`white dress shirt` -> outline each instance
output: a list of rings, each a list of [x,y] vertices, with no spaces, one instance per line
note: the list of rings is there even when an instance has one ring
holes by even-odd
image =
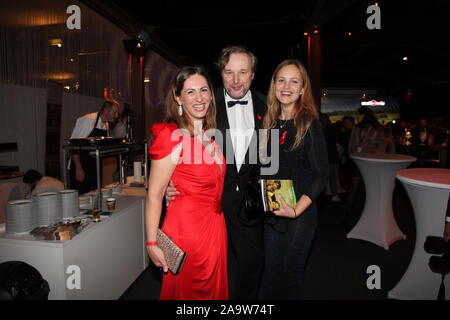
[[[71,138],[84,138],[88,137],[95,126],[95,120],[97,117],[97,112],[93,113],[90,113],[83,116],[77,119],[75,126],[72,132]],[[106,130],[106,124],[102,122],[101,117],[98,118],[98,119],[96,128]]]
[[[234,151],[236,165],[238,172],[245,160],[245,156],[253,134],[254,133],[255,125],[253,107],[252,96],[249,90],[244,97],[238,100],[248,101],[247,105],[237,104],[232,107],[228,107],[228,102],[237,100],[232,98],[225,92],[225,102],[227,110],[227,114],[230,127],[230,134]]]

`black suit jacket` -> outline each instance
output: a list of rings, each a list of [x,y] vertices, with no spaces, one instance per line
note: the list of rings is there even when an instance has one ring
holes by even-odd
[[[236,204],[240,202],[242,196],[241,192],[236,192],[236,186],[239,186],[239,190],[243,190],[248,181],[257,179],[259,172],[259,160],[257,156],[256,160],[256,164],[249,163],[249,149],[255,146],[259,149],[258,138],[258,130],[262,128],[263,123],[262,120],[266,112],[266,97],[258,92],[251,90],[253,105],[255,129],[255,133],[250,144],[246,154],[245,161],[238,172],[235,164],[234,156],[234,152],[229,132],[230,126],[228,119],[223,88],[219,88],[215,92],[217,129],[221,132],[224,140],[222,144],[222,151],[227,160],[227,166],[224,185],[223,196],[223,207],[225,215],[230,210],[236,208]]]

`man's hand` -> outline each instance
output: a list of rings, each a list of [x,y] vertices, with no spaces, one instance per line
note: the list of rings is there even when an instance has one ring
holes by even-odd
[[[75,169],[75,179],[79,182],[81,183],[82,182],[85,180],[85,174],[84,170],[80,167]]]
[[[174,186],[172,182],[173,181],[170,181],[167,188],[166,189],[165,195],[166,201],[166,206],[169,206],[170,202],[174,200],[175,200],[176,195],[180,194]]]

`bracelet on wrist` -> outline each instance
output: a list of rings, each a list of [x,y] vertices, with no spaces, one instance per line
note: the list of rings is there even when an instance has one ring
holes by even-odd
[[[157,246],[157,242],[155,241],[147,241],[146,244],[146,246]]]
[[[445,220],[446,222],[450,222],[450,216],[446,216]]]

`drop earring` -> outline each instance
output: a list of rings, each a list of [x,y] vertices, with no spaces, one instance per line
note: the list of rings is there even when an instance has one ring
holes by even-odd
[[[179,105],[178,106],[178,113],[180,117],[183,115],[183,109],[181,104]]]

